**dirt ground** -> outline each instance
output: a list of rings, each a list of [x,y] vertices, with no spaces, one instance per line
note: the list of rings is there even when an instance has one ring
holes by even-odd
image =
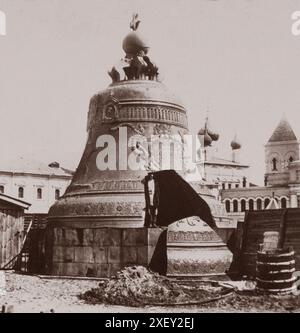
[[[152,312],[164,313],[171,312],[183,313],[200,312],[300,312],[300,295],[277,297],[251,295],[234,293],[226,298],[221,300],[200,306],[179,307],[143,307],[137,308],[133,307],[115,306],[99,304],[94,305],[86,303],[78,298],[78,295],[98,286],[100,281],[88,280],[56,279],[43,279],[37,276],[21,275],[10,271],[5,273],[6,285],[6,295],[0,297],[0,306],[5,305],[12,305],[15,313],[37,313],[42,312],[47,313],[51,312],[60,313],[119,313],[130,312],[135,313],[139,312],[143,313]]]

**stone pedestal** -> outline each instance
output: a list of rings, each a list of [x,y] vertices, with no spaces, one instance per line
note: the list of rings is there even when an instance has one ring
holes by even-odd
[[[55,227],[47,230],[46,244],[46,273],[59,276],[78,276],[106,278],[111,276],[121,269],[128,265],[138,265],[149,266],[157,243],[163,229],[135,228],[69,228]]]
[[[169,227],[167,238],[167,258],[168,256],[167,273],[168,276],[193,276],[197,277],[202,276],[210,276],[225,275],[231,264],[232,260],[232,254],[218,235],[209,227],[205,223],[200,221],[199,218],[195,217],[176,222]]]

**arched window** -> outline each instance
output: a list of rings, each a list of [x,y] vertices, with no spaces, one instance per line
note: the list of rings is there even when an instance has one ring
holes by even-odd
[[[57,189],[55,191],[55,200],[58,200],[60,196],[60,191],[61,190]]]
[[[255,200],[251,199],[249,201],[249,210],[254,210],[254,201]]]
[[[287,208],[287,202],[286,198],[282,198],[281,201],[281,208]]]
[[[24,198],[24,187],[19,187],[18,190],[18,197],[20,198]]]
[[[43,189],[39,188],[37,190],[37,199],[42,199],[42,190]]]
[[[4,191],[4,186],[2,184],[0,187],[0,193],[2,193],[3,195]]]
[[[257,199],[257,210],[262,210],[262,200],[261,199]]]
[[[264,201],[264,208],[266,209],[270,202],[270,199],[266,198]]]
[[[225,202],[226,211],[229,212],[230,212],[230,202],[231,201],[227,200]]]
[[[238,201],[237,200],[233,200],[233,212],[238,212]]]
[[[289,157],[289,161],[291,164],[294,160],[292,156]]]
[[[241,201],[241,210],[243,213],[246,209],[246,202],[243,198]]]
[[[277,171],[277,160],[278,159],[274,158],[272,160],[272,171]]]

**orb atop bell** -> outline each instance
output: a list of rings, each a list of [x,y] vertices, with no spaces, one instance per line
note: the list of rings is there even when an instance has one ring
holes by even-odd
[[[157,81],[159,75],[158,68],[149,56],[148,53],[149,49],[149,45],[145,38],[138,32],[136,31],[139,25],[138,14],[134,14],[129,27],[133,30],[123,39],[123,49],[125,53],[125,57],[120,59],[112,68],[108,73],[112,80],[113,84],[121,81],[132,80],[141,80],[139,79],[153,80]]]
[[[138,14],[133,14],[133,16],[132,20],[130,24],[130,28],[133,30],[124,38],[123,43],[123,49],[127,56],[130,55],[136,55],[140,53],[142,50],[146,55],[148,52],[149,47],[148,43],[143,36],[139,33],[137,31],[140,21],[138,18]]]

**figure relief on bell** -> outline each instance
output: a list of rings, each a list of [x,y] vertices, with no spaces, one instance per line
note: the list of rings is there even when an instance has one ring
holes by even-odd
[[[108,101],[104,108],[102,116],[102,120],[105,122],[111,122],[117,120],[119,116],[118,114],[119,112],[118,104],[118,100],[117,100],[113,98],[112,99]]]
[[[158,74],[158,68],[152,61],[148,55],[149,47],[146,41],[137,31],[140,21],[138,18],[138,14],[133,14],[132,20],[130,24],[131,32],[124,38],[123,43],[123,49],[125,53],[125,57],[120,60],[108,73],[114,83],[121,81],[130,80],[157,80]]]

